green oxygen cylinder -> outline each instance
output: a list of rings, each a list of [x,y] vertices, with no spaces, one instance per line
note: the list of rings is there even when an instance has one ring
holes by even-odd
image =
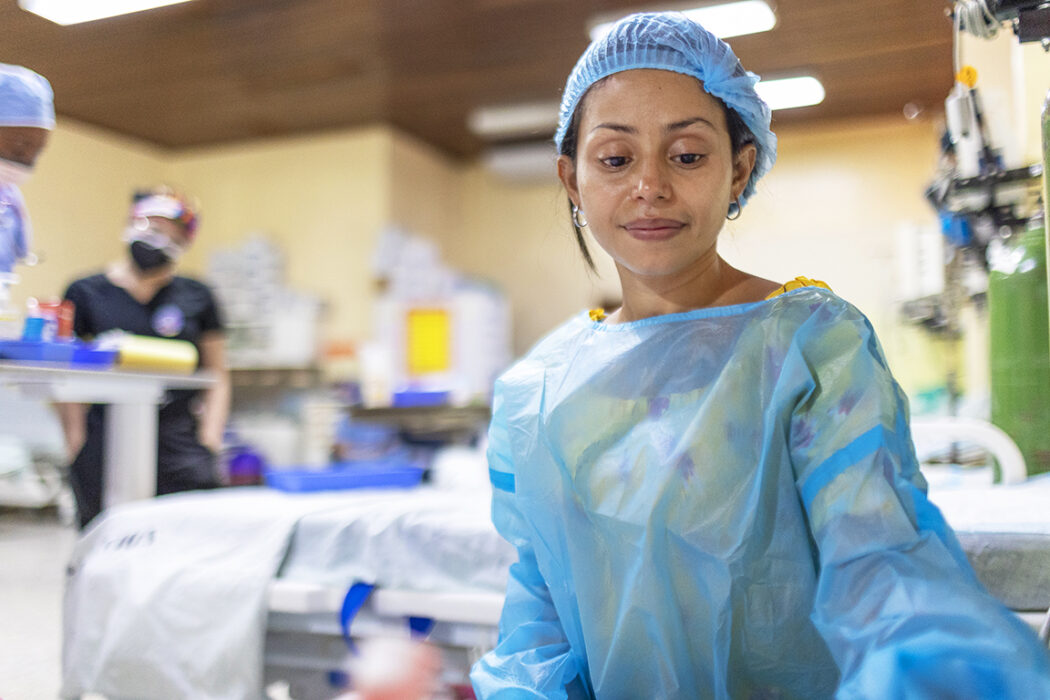
[[[1009,435],[1017,444],[1025,459],[1029,476],[1050,471],[1050,310],[1048,306],[1048,278],[1044,218],[1040,215],[1032,219],[1025,230],[1016,233],[988,252],[990,264],[988,294],[991,376],[991,421]]]
[[[1042,148],[1043,162],[1043,192],[1042,196],[1044,208],[1044,222],[1050,223],[1050,91],[1048,91],[1043,107],[1041,118]],[[1046,259],[1050,260],[1050,225],[1044,225],[1046,242],[1045,249]],[[1050,283],[1050,265],[1047,269],[1048,283]]]

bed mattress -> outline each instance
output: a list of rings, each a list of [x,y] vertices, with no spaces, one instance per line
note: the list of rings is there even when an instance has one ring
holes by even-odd
[[[940,510],[957,535],[979,578],[992,594],[1016,611],[1042,612],[1050,608],[1050,475],[1035,477],[1014,485],[992,485],[990,472],[944,469],[939,471],[929,470],[930,499]]]
[[[115,698],[189,697],[190,688],[216,698],[262,697],[263,645],[274,583],[309,585],[326,594],[344,594],[351,585],[359,582],[404,592],[502,595],[508,569],[517,554],[496,532],[490,521],[488,492],[446,491],[426,487],[408,490],[361,490],[292,495],[258,487],[179,494],[124,505],[107,511],[77,542],[67,581],[64,639],[63,698],[94,691]]]

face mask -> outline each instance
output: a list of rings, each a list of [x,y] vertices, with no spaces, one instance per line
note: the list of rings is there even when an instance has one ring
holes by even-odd
[[[144,271],[155,269],[178,260],[184,250],[167,235],[151,226],[146,218],[139,218],[134,221],[125,229],[123,238],[128,243],[131,256],[137,267]]]
[[[143,241],[136,240],[131,242],[129,246],[129,250],[133,261],[138,268],[143,271],[151,271],[173,262],[173,259],[163,250],[154,247]]]
[[[0,185],[4,184],[17,186],[22,184],[29,178],[32,173],[32,167],[9,160],[0,158]]]

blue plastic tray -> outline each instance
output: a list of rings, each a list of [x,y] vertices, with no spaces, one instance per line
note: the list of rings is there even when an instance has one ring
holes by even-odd
[[[60,362],[71,362],[74,348],[72,343],[60,343],[37,341],[7,340],[0,342],[0,357],[7,359],[27,361]]]
[[[265,483],[272,488],[289,492],[301,492],[371,488],[409,488],[420,484],[425,469],[409,465],[381,466],[355,465],[331,468],[321,471],[296,469],[288,470],[265,470],[264,475]]]
[[[117,352],[113,350],[99,350],[89,345],[75,342],[55,342],[7,340],[0,342],[0,358],[14,360],[38,362],[53,362],[74,365],[108,366],[115,362]]]
[[[392,405],[395,407],[413,407],[440,406],[449,403],[450,392],[446,391],[399,391],[392,394]]]
[[[73,352],[71,363],[73,365],[90,365],[100,367],[112,366],[117,360],[118,354],[118,350],[103,350],[87,346],[75,346]]]

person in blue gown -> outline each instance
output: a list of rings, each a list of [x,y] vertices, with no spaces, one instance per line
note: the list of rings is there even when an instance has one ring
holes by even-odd
[[[939,511],[928,501],[910,437],[907,406],[867,317],[821,284],[802,278],[785,285],[731,268],[715,250],[725,219],[737,217],[777,153],[768,109],[753,90],[758,77],[744,70],[727,45],[679,13],[630,15],[587,49],[568,79],[560,113],[558,174],[569,195],[578,240],[588,259],[582,228],[612,257],[621,280],[623,304],[614,313],[582,313],[553,332],[502,376],[496,386],[489,442],[494,524],[519,553],[509,578],[497,647],[477,661],[470,676],[478,698],[1050,698],[1050,664],[1034,633],[983,589]]]
[[[10,277],[15,265],[30,255],[31,231],[24,200],[19,188],[31,175],[37,159],[47,142],[55,123],[52,89],[47,80],[38,74],[21,66],[0,63],[0,276],[5,284],[13,283],[14,278]]]

